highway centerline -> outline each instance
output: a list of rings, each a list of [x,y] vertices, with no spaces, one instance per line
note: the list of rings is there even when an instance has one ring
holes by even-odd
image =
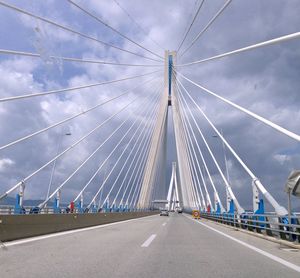
[[[235,238],[227,234],[209,226],[201,222],[199,222],[185,215],[184,216],[190,220],[195,222],[215,232],[244,246],[270,259],[283,265],[300,273],[300,266],[296,265],[285,260],[272,254],[265,251],[247,243],[241,240]]]
[[[143,247],[147,248],[152,242],[155,238],[156,236],[156,234],[153,234],[140,246]]]

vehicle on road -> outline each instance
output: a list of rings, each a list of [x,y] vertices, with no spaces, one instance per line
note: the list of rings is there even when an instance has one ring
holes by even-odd
[[[177,207],[176,209],[177,213],[182,213],[183,211],[184,210],[180,207]]]
[[[169,211],[166,209],[162,209],[160,213],[160,216],[169,216]]]

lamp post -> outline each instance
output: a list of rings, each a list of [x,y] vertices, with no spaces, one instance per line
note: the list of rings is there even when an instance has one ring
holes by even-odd
[[[100,209],[101,205],[102,199],[104,188],[104,182],[106,178],[107,172],[107,170],[109,166],[109,164],[105,166],[102,179],[102,183],[101,184],[102,188],[100,192],[99,200],[98,205],[98,209]]]
[[[226,177],[228,182],[230,182],[229,176],[229,172],[228,167],[226,153],[225,145],[223,141],[224,140],[221,140],[222,142],[223,153],[225,165]],[[217,135],[213,135],[212,137],[217,138],[221,138]],[[221,129],[221,133],[223,137],[223,133]]]
[[[107,172],[108,165],[107,167],[106,165],[104,172],[102,180],[102,186],[106,178]],[[101,190],[100,197],[99,198],[99,202],[102,201],[103,192],[104,190],[104,185]]]
[[[48,199],[50,192],[51,187],[54,175],[55,172],[57,159],[55,159],[53,163],[52,169],[50,177],[50,180],[48,186],[47,194],[46,199]],[[59,138],[57,146],[57,148],[56,157],[59,154],[62,142],[64,136],[69,136],[72,134],[69,132],[67,133],[62,133]],[[58,196],[57,197],[59,203],[60,196],[60,192],[58,192]]]
[[[226,176],[228,183],[230,183],[229,173],[227,160],[226,153],[225,145],[223,141],[224,140],[221,140],[222,142],[223,153],[225,166]],[[229,211],[230,207],[230,203],[231,199],[228,191],[226,187],[226,191],[227,203],[226,201],[227,207],[227,211]],[[212,137],[221,139],[220,138],[218,135],[217,135],[213,135]],[[223,137],[223,132],[221,128],[221,134]]]
[[[293,170],[290,174],[287,180],[285,185],[285,189],[284,189],[288,196],[288,217],[289,231],[291,232],[293,230],[291,225],[292,225],[293,220],[292,222],[291,202],[291,195],[298,197],[300,197],[300,170]],[[292,235],[290,232],[289,237],[291,241],[293,240]]]

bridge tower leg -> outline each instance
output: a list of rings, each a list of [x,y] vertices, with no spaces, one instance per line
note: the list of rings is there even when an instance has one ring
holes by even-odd
[[[181,195],[182,203],[183,208],[194,209],[198,209],[197,204],[194,188],[192,177],[191,169],[189,164],[188,153],[188,148],[186,138],[183,133],[184,127],[180,114],[178,99],[178,95],[177,88],[175,84],[176,73],[172,69],[170,73],[171,91],[172,113],[174,129],[176,147],[178,170],[179,175],[178,180]],[[175,51],[170,53],[172,66],[171,69],[176,65],[176,58],[177,54]]]
[[[173,162],[172,165],[172,171],[171,178],[170,182],[167,196],[168,206],[168,210],[172,210],[173,209],[174,201],[176,201],[179,199],[175,200],[176,199],[178,195],[176,191],[177,187],[176,189],[177,182],[175,181],[176,177],[176,162]]]
[[[169,53],[167,50],[165,53],[165,65],[164,82],[164,86],[163,93],[160,100],[158,116],[156,122],[155,128],[151,140],[151,144],[145,169],[139,199],[137,205],[138,209],[144,209],[150,207],[151,200],[150,200],[154,186],[157,167],[156,167],[159,161],[159,152],[164,141],[166,135],[167,115],[168,109],[169,75]]]
[[[168,203],[168,209],[172,211],[173,209],[174,211],[176,207],[179,206],[179,198],[177,182],[176,171],[176,162],[173,162],[172,165],[172,173],[169,188],[167,197]]]

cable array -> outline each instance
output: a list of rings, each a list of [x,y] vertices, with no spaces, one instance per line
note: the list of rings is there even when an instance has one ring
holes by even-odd
[[[67,31],[71,33],[100,44],[110,48],[113,48],[120,51],[150,60],[158,62],[161,62],[161,60],[154,59],[150,57],[145,56],[141,54],[130,51],[114,45],[103,41],[98,39],[98,38],[87,35],[81,32],[75,30],[69,27],[63,25],[51,20],[44,17],[39,16],[32,13],[23,9],[17,7],[9,4],[2,1],[0,1],[0,5],[15,11],[29,16],[47,23],[63,30]]]
[[[286,209],[280,205],[266,189],[255,175],[246,164],[234,150],[224,137],[215,126],[199,106],[188,92],[182,85],[181,81],[178,81],[182,87],[189,98],[198,110],[204,117],[213,129],[221,139],[229,150],[252,179],[253,182],[269,202],[273,207],[278,215],[286,215],[287,213]],[[226,179],[221,170],[219,170],[220,174],[222,177],[231,196],[240,214],[244,211],[239,205],[230,187],[229,183],[226,183]],[[207,148],[212,157],[214,157],[210,150],[206,142],[206,144]],[[204,142],[206,141],[203,136],[201,136]],[[213,159],[216,165],[218,164],[214,158]],[[190,109],[188,105],[185,106],[189,109]],[[195,120],[196,127],[198,126]],[[202,134],[199,128],[199,133]],[[218,170],[221,168],[217,166]]]
[[[144,34],[145,35],[157,46],[164,51],[166,49],[164,48],[149,36],[148,32],[133,18],[129,13],[117,0],[113,0],[116,4],[127,16]]]
[[[204,87],[198,84],[186,77],[180,73],[178,73],[180,76],[194,85],[200,88],[205,92],[221,100],[243,112],[254,118],[259,121],[275,129],[281,133],[286,135],[298,141],[300,141],[300,135],[299,135],[284,128],[274,123],[255,113],[250,111],[247,109],[241,106],[234,103],[235,102],[230,101],[225,98],[220,96]]]
[[[123,38],[127,40],[137,46],[148,52],[157,57],[162,59],[163,57],[145,47],[133,40],[116,29],[101,19],[90,12],[89,11],[78,4],[71,0],[68,0],[68,2],[76,7],[94,19],[98,22],[104,25],[111,30],[116,33]]]
[[[230,195],[236,206],[239,213],[244,213],[244,210],[240,205],[232,190],[232,189],[228,181],[225,177],[215,157],[204,136],[202,131],[199,126],[192,113],[191,110],[186,101],[183,97],[182,93],[179,89],[180,95],[180,100],[184,102],[185,106],[189,112],[193,120],[194,124],[195,124],[200,135],[212,159],[220,175],[221,176],[226,188],[230,194]],[[181,81],[178,81],[181,86],[184,90],[187,95],[190,96],[187,91],[182,85],[180,82]],[[223,212],[225,211],[223,207]]]
[[[181,58],[196,42],[204,33],[213,23],[223,12],[228,6],[232,1],[233,0],[227,0],[225,4],[222,7],[213,17],[208,23],[197,35],[192,41],[190,45],[183,50],[181,54]]]
[[[23,183],[27,181],[44,169],[49,165],[53,163],[53,162],[61,157],[83,141],[84,140],[92,134],[101,128],[106,124],[109,122],[123,111],[135,101],[135,100],[131,102],[122,107],[122,108],[102,122],[95,127],[70,146],[58,154],[56,156],[36,170],[29,175],[24,178],[23,179],[0,196],[0,200],[4,198],[10,193],[20,186]]]
[[[177,49],[177,52],[179,52],[191,29],[201,9],[203,5],[204,1],[205,0],[201,0],[201,3],[200,3],[198,8],[193,18],[191,23],[185,33],[182,40],[181,41]]]
[[[183,64],[176,65],[178,66],[176,67],[181,67],[193,65],[215,60],[233,55],[234,55],[248,51],[267,46],[283,42],[300,38],[300,32],[295,32],[297,33],[294,33],[283,36],[252,45],[227,52],[214,56],[200,60]]]
[[[95,194],[91,201],[87,207],[88,208],[90,208],[95,201],[104,186],[114,170],[118,163],[128,147],[134,137],[136,133],[139,129],[142,123],[142,121],[141,121],[138,127],[132,136],[130,140],[127,144],[122,153],[117,160],[109,173],[98,190]],[[103,205],[107,200],[109,197],[111,193],[114,188],[115,182],[111,187],[106,197],[104,198],[102,206],[103,208]],[[95,176],[101,169],[107,160],[104,160],[92,177],[91,179],[93,179]],[[154,105],[157,101],[157,92],[156,95],[154,97]],[[148,111],[145,112],[151,112],[151,108],[153,108],[150,104]],[[136,122],[137,122],[138,119],[137,116],[132,126],[133,127]],[[112,152],[118,147],[118,144],[123,140],[121,139]],[[87,185],[82,189],[81,195],[83,191],[84,191]],[[129,128],[126,133],[127,135],[131,128]],[[143,104],[149,103],[148,100]],[[141,105],[142,109],[143,111],[143,105]]]
[[[162,67],[162,65],[160,64],[136,64],[122,63],[105,61],[92,59],[87,59],[71,57],[66,57],[50,55],[46,58],[49,60],[56,61],[72,62],[81,63],[95,64],[108,65],[116,66],[137,67]],[[10,50],[4,49],[0,49],[0,54],[10,55],[14,55],[30,57],[37,58],[43,58],[42,54],[27,52]]]
[[[137,78],[147,76],[158,72],[160,71],[155,71],[149,73],[132,76],[114,80],[106,81],[98,83],[94,83],[80,86],[71,87],[60,89],[48,91],[37,93],[33,93],[16,96],[1,98],[0,99],[0,103],[3,102],[11,101],[15,100],[31,98],[36,97],[44,96],[54,94],[62,93],[69,92],[67,93],[73,92],[71,93],[81,92],[78,90],[94,87],[120,82],[130,80]]]
[[[132,90],[127,90],[127,91],[118,96],[115,97],[107,100],[87,109],[83,111],[65,119],[55,123],[45,128],[39,130],[28,135],[24,136],[9,143],[0,147],[0,151],[13,146],[26,140],[30,139],[35,136],[45,132],[51,129],[70,121],[76,118],[94,110],[110,102],[128,94],[132,91]],[[150,79],[135,87],[133,90],[145,84],[153,80],[154,79]]]
[[[88,161],[95,156],[96,153],[113,137],[128,121],[130,117],[128,116],[127,116],[124,121],[123,120],[119,126],[115,129],[113,131],[95,150],[87,157],[85,159],[64,181],[64,182],[55,189],[43,202],[39,204],[39,208],[43,208],[51,198],[55,196],[55,194],[65,186],[75,175]],[[131,104],[136,101],[137,97],[136,99],[129,103]]]

